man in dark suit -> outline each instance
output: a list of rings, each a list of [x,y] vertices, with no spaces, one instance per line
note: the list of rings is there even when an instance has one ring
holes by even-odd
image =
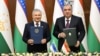
[[[51,38],[50,33],[49,25],[45,22],[41,21],[41,19],[42,15],[40,10],[38,9],[34,9],[32,13],[32,15],[33,21],[29,23],[28,22],[25,26],[23,37],[23,41],[27,44],[27,51],[30,52],[47,52],[47,42],[50,41]],[[39,27],[42,26],[43,28],[43,39],[42,39],[40,44],[34,44],[34,42],[35,40],[30,37],[30,27]],[[37,37],[37,39],[38,39],[38,38]]]
[[[63,13],[64,13],[64,16],[61,17],[57,19],[55,25],[53,34],[54,36],[57,37],[58,40],[58,50],[61,51],[62,45],[63,45],[65,36],[66,37],[66,34],[63,31],[64,28],[66,28],[66,24],[67,24],[67,22],[69,23],[69,26],[67,26],[68,28],[76,28],[76,32],[77,32],[77,42],[75,46],[69,46],[69,48],[71,49],[71,51],[73,51],[73,52],[79,52],[80,51],[80,44],[84,37],[85,33],[84,25],[84,26],[81,18],[73,15],[72,15],[72,6],[70,4],[67,4],[63,7]],[[68,21],[67,21],[68,20]]]

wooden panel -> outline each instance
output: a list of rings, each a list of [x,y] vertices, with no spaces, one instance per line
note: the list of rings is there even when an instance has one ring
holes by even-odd
[[[14,31],[15,19],[15,10],[16,4],[16,0],[8,0],[8,7],[10,18],[11,25],[12,33],[14,32],[13,29]]]
[[[46,9],[45,7],[46,10],[47,20],[49,24],[50,28],[51,28],[53,21],[53,16],[54,4],[55,0],[45,0],[46,7],[45,5]]]
[[[82,0],[84,1],[84,5],[83,5],[85,13],[85,17],[86,25],[87,31],[88,29],[89,20],[90,10],[91,0]]]
[[[27,12],[27,18],[30,23],[32,20],[32,12],[34,8],[34,4],[35,0],[26,0],[26,4]]]

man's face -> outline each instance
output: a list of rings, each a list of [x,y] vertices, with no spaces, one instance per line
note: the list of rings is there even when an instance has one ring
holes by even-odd
[[[34,21],[38,22],[41,21],[41,16],[42,16],[40,11],[34,11],[32,15]]]
[[[72,13],[72,7],[69,5],[65,5],[67,6],[64,6],[63,10],[64,16],[68,18],[71,17]]]

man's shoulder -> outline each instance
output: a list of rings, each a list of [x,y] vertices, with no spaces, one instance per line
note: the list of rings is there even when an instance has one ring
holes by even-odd
[[[24,25],[32,25],[33,23],[34,22],[29,22]]]
[[[60,21],[64,19],[66,17],[62,16],[56,19],[59,21],[60,19]]]
[[[47,22],[41,21],[41,23],[47,24]]]
[[[41,21],[41,25],[46,25],[44,26],[48,25],[48,23],[43,21]]]
[[[71,16],[76,19],[81,19],[81,17],[73,15]]]
[[[41,21],[41,24],[49,24],[47,22]]]
[[[57,19],[65,18],[66,17],[62,16],[58,18]]]

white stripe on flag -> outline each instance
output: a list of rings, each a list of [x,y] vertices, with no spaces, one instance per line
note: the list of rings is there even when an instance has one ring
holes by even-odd
[[[23,35],[24,28],[26,23],[27,23],[27,18],[24,12],[22,7],[20,5],[19,1],[17,0],[16,9],[16,14],[15,18],[16,26],[17,26],[19,31],[20,31],[21,35]]]
[[[58,18],[64,15],[63,14],[63,13],[59,3],[58,4],[58,0],[55,0],[54,10],[53,17],[53,23],[55,24],[57,18]]]
[[[12,36],[10,23],[10,19],[8,9],[4,1],[5,0],[0,0],[0,26],[2,26],[2,22],[3,23],[4,29],[3,31],[0,31],[2,34],[9,47],[12,53],[13,51],[14,53],[13,45]],[[1,30],[1,28],[0,29]]]
[[[97,7],[95,0],[92,0],[91,6],[90,17],[90,22],[97,37],[100,43],[100,12],[98,8]],[[98,3],[100,3],[99,1]]]
[[[56,44],[55,43],[51,43],[50,48],[52,52],[58,52],[56,45],[55,47]]]
[[[70,52],[67,51],[65,46],[63,44],[62,49],[63,53],[68,54]]]
[[[85,51],[88,51],[87,42],[87,33],[86,29],[85,18],[83,8],[81,3],[80,0],[74,0],[73,9],[73,15],[75,15],[81,17],[85,28],[85,33],[86,31],[84,38],[82,42],[82,44],[85,49]]]

